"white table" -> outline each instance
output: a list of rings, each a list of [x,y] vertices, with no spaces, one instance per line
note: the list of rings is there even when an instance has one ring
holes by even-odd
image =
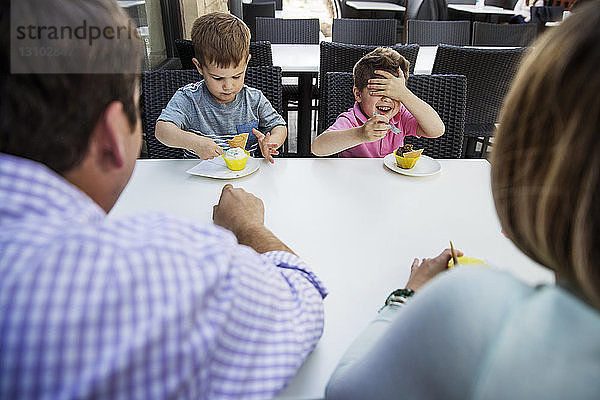
[[[278,395],[278,399],[322,399],[328,378],[345,350],[359,333],[373,319],[389,291],[405,285],[413,257],[430,257],[447,247],[450,240],[468,255],[482,258],[530,283],[552,282],[552,274],[532,262],[518,251],[501,233],[490,192],[490,167],[486,160],[442,160],[442,172],[432,177],[416,178],[396,174],[384,167],[381,159],[276,159],[274,166],[262,160],[260,170],[254,174],[231,182],[248,190],[264,200],[266,211],[265,224],[307,262],[325,283],[330,293],[325,302],[325,327],[322,339],[286,389]],[[198,162],[194,160],[139,160],[131,181],[109,216],[118,217],[153,210],[169,212],[200,224],[211,222],[212,206],[217,203],[222,185],[230,182],[187,175],[185,171]]]
[[[485,5],[483,6],[479,6],[471,4],[448,4],[448,8],[458,11],[466,12],[472,14],[482,14],[505,15],[513,15],[515,14],[514,10],[504,9],[500,7],[490,6]]]
[[[403,12],[406,10],[405,7],[394,3],[384,2],[357,1],[356,1],[347,1],[346,5],[359,11],[373,11],[371,12],[380,11],[384,11]]]

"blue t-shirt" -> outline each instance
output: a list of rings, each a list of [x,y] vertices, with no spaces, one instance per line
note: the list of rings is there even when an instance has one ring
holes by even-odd
[[[226,151],[229,147],[227,140],[240,133],[249,133],[246,150],[253,152],[258,148],[258,142],[256,137],[252,132],[252,127],[265,134],[278,125],[286,125],[285,120],[276,111],[260,90],[244,85],[242,89],[236,96],[234,101],[227,103],[219,103],[211,95],[203,80],[185,86],[177,90],[157,120],[174,123],[180,129],[198,134],[212,139]],[[183,150],[186,158],[198,158],[196,154],[188,150]]]

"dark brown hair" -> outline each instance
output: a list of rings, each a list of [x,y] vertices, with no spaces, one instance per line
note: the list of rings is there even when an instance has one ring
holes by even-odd
[[[503,228],[514,243],[533,260],[557,272],[558,277],[576,284],[596,306],[600,305],[600,220],[600,95],[600,10],[597,2],[585,6],[539,39],[521,66],[502,110],[492,158],[492,186],[495,204]]]
[[[192,40],[194,45],[196,57],[202,67],[212,63],[222,68],[239,65],[241,61],[246,61],[249,55],[250,35],[249,29],[242,20],[233,15],[223,12],[215,12],[201,16],[194,22],[192,30]]]
[[[55,171],[62,174],[77,166],[85,156],[93,129],[108,105],[114,101],[120,101],[131,124],[136,124],[139,113],[135,105],[134,96],[137,85],[137,74],[118,72],[138,70],[141,62],[142,47],[138,37],[131,40],[111,40],[99,41],[93,45],[82,45],[90,54],[80,61],[90,65],[80,65],[81,71],[96,70],[92,64],[105,61],[116,67],[113,74],[84,73],[3,73],[0,80],[1,93],[0,102],[0,152],[27,158],[44,164]],[[19,12],[41,25],[78,25],[83,14],[99,26],[123,26],[129,24],[129,20],[115,2],[104,0],[47,0],[38,2],[13,2],[10,6],[20,8]],[[4,38],[0,40],[3,58],[8,58],[10,53],[10,42]],[[2,25],[10,25],[10,13],[1,12]],[[55,47],[66,46],[60,40],[54,40],[51,45]],[[73,66],[65,66],[65,70],[70,70]]]
[[[388,47],[378,47],[361,58],[355,65],[353,70],[354,82],[354,86],[361,91],[367,86],[368,80],[379,76],[374,73],[375,70],[383,70],[392,73],[395,77],[399,76],[399,68],[402,72],[407,80],[410,63],[401,55],[396,51]]]

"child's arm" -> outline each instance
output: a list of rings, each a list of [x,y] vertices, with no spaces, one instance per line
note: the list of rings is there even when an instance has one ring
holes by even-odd
[[[401,102],[406,108],[415,118],[419,125],[416,133],[422,136],[431,138],[438,137],[444,134],[445,130],[444,124],[435,110],[428,104],[416,96],[406,87],[404,75],[401,70],[398,78],[386,71],[376,70],[375,73],[384,77],[382,78],[369,79],[368,89],[372,90],[371,94],[378,96],[386,96],[390,98]]]
[[[389,129],[388,119],[382,115],[374,115],[366,121],[364,125],[343,130],[332,130],[326,131],[316,137],[312,143],[311,150],[314,155],[319,156],[326,156],[334,154],[366,142],[373,142],[381,139],[386,136]]]
[[[270,163],[274,163],[273,155],[278,155],[279,153],[277,149],[283,144],[287,136],[287,130],[286,126],[282,125],[277,125],[269,132],[265,135],[256,129],[252,129],[252,133],[257,137],[260,150],[262,154]]]
[[[187,149],[194,152],[202,159],[211,159],[220,155],[223,153],[223,149],[215,143],[212,139],[190,132],[180,129],[173,123],[160,120],[156,123],[155,131],[155,135],[158,140],[169,147],[173,147]]]

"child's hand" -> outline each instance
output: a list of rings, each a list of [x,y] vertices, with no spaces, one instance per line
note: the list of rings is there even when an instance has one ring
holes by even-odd
[[[450,249],[445,249],[441,254],[434,258],[427,258],[422,260],[420,264],[418,259],[415,258],[412,264],[411,269],[410,276],[406,286],[407,289],[417,290],[426,283],[438,274],[448,269],[448,262],[452,257]],[[456,255],[459,257],[464,255],[462,251],[456,250]]]
[[[215,143],[213,139],[206,137],[198,136],[199,140],[198,144],[194,150],[199,157],[204,160],[208,159],[212,159],[221,155],[224,151],[220,146]]]
[[[271,135],[269,131],[266,135],[257,130],[253,128],[252,133],[257,137],[260,150],[262,154],[270,163],[274,163],[273,155],[278,155],[279,153],[277,149],[280,146],[276,143],[270,143]]]
[[[373,142],[381,139],[385,137],[390,128],[387,117],[383,115],[379,114],[375,114],[370,118],[369,118],[361,128],[363,142]]]
[[[385,96],[391,99],[399,101],[403,98],[403,95],[406,90],[406,84],[403,72],[400,69],[398,78],[386,71],[376,69],[375,74],[382,76],[384,78],[377,78],[369,79],[367,87],[370,91],[370,94],[376,96]]]

